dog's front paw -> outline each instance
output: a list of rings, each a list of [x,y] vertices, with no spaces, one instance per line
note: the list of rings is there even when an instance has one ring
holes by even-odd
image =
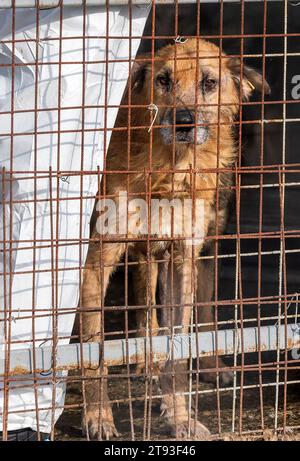
[[[108,440],[114,437],[119,437],[119,433],[116,429],[111,411],[104,411],[100,422],[99,410],[93,408],[91,409],[87,409],[85,415],[82,420],[82,427],[83,435],[85,436],[89,435],[90,440]]]
[[[211,436],[210,431],[202,424],[198,421],[192,419],[189,421],[184,421],[180,422],[176,425],[170,425],[171,435],[177,439],[183,439],[192,438],[199,441],[206,441],[210,440]]]

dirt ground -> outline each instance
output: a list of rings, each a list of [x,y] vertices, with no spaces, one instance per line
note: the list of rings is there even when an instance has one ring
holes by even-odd
[[[274,431],[275,405],[275,390],[267,388],[263,391],[264,425],[264,431],[258,431],[262,428],[260,408],[260,399],[258,389],[244,390],[242,428],[243,432],[255,431],[251,434],[238,435],[240,420],[239,416],[240,398],[236,400],[236,433],[232,433],[233,397],[232,391],[220,392],[220,419],[218,419],[218,405],[215,393],[199,394],[198,417],[211,431],[215,440],[265,440],[269,441],[278,440],[295,440],[300,441],[300,432],[288,430],[284,437],[280,432],[276,435]],[[146,430],[146,436],[152,440],[167,440],[169,436],[163,420],[160,416],[160,400],[157,382],[153,382],[153,396],[159,396],[152,399],[151,412],[151,420],[148,412],[145,419],[145,398],[144,400],[146,381],[141,378],[131,379],[132,410],[134,425],[134,435],[136,440],[142,440],[146,438],[142,431]],[[56,440],[85,440],[81,433],[81,411],[78,405],[82,400],[80,383],[69,384],[68,389],[66,405],[76,405],[78,408],[67,408],[58,422],[56,428]],[[130,420],[130,409],[128,403],[113,403],[113,410],[117,428],[121,435],[119,440],[132,440],[132,436]],[[291,427],[300,426],[300,412],[299,389],[289,385],[286,412],[286,425]],[[118,378],[109,380],[109,395],[112,400],[128,400],[128,377]],[[279,399],[278,426],[283,425],[283,393],[280,392]],[[214,385],[200,384],[199,392],[214,390]],[[218,422],[221,426],[221,435],[218,434]],[[148,381],[148,395],[150,390]]]
[[[235,402],[235,431],[232,433],[233,409],[233,391],[220,390],[218,400],[214,385],[200,383],[198,390],[198,419],[210,429],[214,440],[300,440],[300,397],[299,384],[287,385],[286,414],[286,427],[298,427],[298,431],[289,429],[284,436],[281,432],[274,433],[276,413],[275,408],[276,389],[267,385],[276,381],[275,372],[267,372],[262,374],[262,381],[265,386],[260,396],[259,388],[243,389],[242,418],[240,418],[241,400],[238,390]],[[118,440],[132,440],[134,434],[135,440],[163,440],[170,439],[164,420],[160,416],[160,391],[157,380],[152,380],[135,377],[128,380],[126,367],[117,367],[109,370],[110,374],[108,384],[110,398],[112,402],[115,421],[117,429],[121,435]],[[66,409],[56,425],[56,440],[86,440],[81,434],[81,410],[82,396],[80,374],[73,373],[69,377],[69,384],[67,388]],[[106,303],[113,306],[121,306],[124,302],[124,288],[122,273],[117,273],[111,283]],[[105,319],[105,329],[107,333],[120,331],[124,326],[124,313],[109,313]],[[284,397],[283,386],[279,386],[278,400],[278,427],[282,427],[284,423]],[[244,386],[255,386],[258,382],[258,372],[247,372],[244,376]],[[263,361],[270,363],[276,363],[276,355],[269,354],[263,355]],[[288,374],[288,381],[299,381],[299,370]],[[254,364],[258,362],[255,354],[246,354],[246,360]],[[151,401],[151,413],[145,404],[145,395],[153,397]],[[129,329],[135,328],[135,315],[130,315],[129,320]],[[129,304],[133,303],[133,297],[130,291],[131,283],[129,277]],[[132,404],[131,409],[128,402],[130,393]],[[261,411],[261,397],[263,401],[263,415]],[[133,428],[131,424],[130,411],[132,411]],[[118,336],[111,336],[106,339],[112,339]],[[192,388],[196,389],[195,379]],[[262,432],[262,419],[265,428]],[[240,428],[243,435],[239,435]],[[239,384],[240,376],[236,382]],[[284,380],[281,375],[280,381]],[[134,373],[133,367],[130,371]]]

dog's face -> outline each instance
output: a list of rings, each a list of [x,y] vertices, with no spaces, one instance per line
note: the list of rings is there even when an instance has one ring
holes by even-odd
[[[230,59],[224,54],[220,55],[219,48],[213,44],[203,40],[192,39],[184,43],[167,46],[157,53],[152,72],[150,63],[142,66],[136,74],[133,90],[138,93],[143,93],[148,103],[153,102],[158,108],[158,113],[155,124],[161,126],[160,131],[162,142],[167,145],[172,143],[187,145],[194,144],[203,145],[216,131],[218,123],[231,123],[238,112],[239,103],[241,98],[248,99],[255,88],[261,92],[263,85],[266,95],[271,91],[268,84],[264,82],[260,74],[243,65],[243,75],[241,79],[241,62],[237,59]],[[151,93],[153,97],[151,102]]]

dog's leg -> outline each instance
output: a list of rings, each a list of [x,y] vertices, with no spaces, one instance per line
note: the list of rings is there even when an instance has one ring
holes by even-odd
[[[172,361],[172,357],[163,365],[160,380],[163,395],[161,408],[173,435],[184,439],[190,435],[200,440],[208,439],[209,435],[208,429],[198,421],[193,420],[189,413],[183,393],[188,390],[187,361]],[[162,327],[173,327],[173,333],[189,334],[191,318],[193,297],[192,276],[192,257],[191,248],[185,248],[182,261],[182,256],[174,264],[170,263],[167,276],[167,286],[164,290],[166,303],[169,306],[175,305],[172,313],[169,307],[166,307],[169,313],[162,312]],[[171,334],[170,328],[169,331],[163,330],[163,334]]]
[[[162,260],[158,265],[158,293],[159,297],[158,302],[159,304],[164,305],[167,303],[167,292],[168,274],[170,259],[170,254],[168,250],[167,249],[164,253]],[[164,314],[165,318],[164,323],[167,324],[168,320],[168,318],[166,318],[166,314],[168,317],[169,311],[170,310],[166,309],[161,311],[161,316],[163,316]]]
[[[135,295],[135,299],[138,306],[145,306],[145,309],[137,309],[136,313],[137,329],[137,336],[140,337],[146,336],[148,327],[150,325],[149,314],[147,307],[150,303],[153,307],[156,303],[156,292],[158,272],[158,264],[155,260],[148,264],[146,258],[141,256],[139,259],[139,264],[134,268],[133,279]],[[158,328],[157,313],[155,308],[151,307],[151,324],[152,326],[151,335],[156,336],[158,332]],[[148,292],[147,287],[149,278],[150,276],[150,292]]]
[[[133,280],[135,295],[135,301],[139,307],[136,311],[137,333],[137,337],[144,337],[148,335],[155,336],[158,334],[158,325],[156,308],[152,307],[156,304],[156,292],[158,272],[158,263],[155,261],[151,261],[151,263],[147,264],[147,260],[143,255],[139,254],[138,259],[139,264],[133,268]],[[136,374],[143,374],[145,370],[145,364],[137,364],[135,371]],[[150,290],[147,290],[147,287],[150,276]],[[149,313],[147,307],[151,302],[151,309]],[[153,371],[157,372],[157,369],[154,367]],[[151,333],[150,330],[150,318],[151,320]],[[140,307],[144,305],[144,309]]]
[[[104,243],[101,252],[98,244],[90,244],[86,263],[83,276],[83,282],[81,290],[82,324],[83,339],[86,341],[98,342],[103,344],[103,338],[101,334],[101,329],[102,314],[100,311],[100,307],[104,301],[106,291],[110,276],[115,268],[115,266],[120,259],[124,251],[124,245],[117,243]],[[118,435],[114,423],[113,416],[107,393],[107,367],[99,367],[95,369],[90,369],[85,371],[86,383],[85,387],[86,403],[86,408],[84,411],[82,425],[84,432],[88,431],[91,438],[107,438]],[[98,312],[88,312],[93,309]]]
[[[214,291],[214,259],[210,258],[208,259],[200,259],[198,262],[198,273],[197,296],[197,302],[202,303],[208,303],[212,300]],[[197,322],[203,324],[208,324],[199,328],[199,331],[215,331],[215,307],[206,305],[208,306],[201,306],[197,311],[198,315]],[[217,367],[221,369],[226,366],[221,357],[218,357],[212,356],[210,357],[204,357],[200,359],[200,369],[209,369]],[[227,385],[231,383],[233,378],[233,373],[229,371],[220,372],[220,384]],[[202,373],[202,381],[216,384],[216,372],[210,373]],[[204,256],[214,256],[213,245],[210,245]]]

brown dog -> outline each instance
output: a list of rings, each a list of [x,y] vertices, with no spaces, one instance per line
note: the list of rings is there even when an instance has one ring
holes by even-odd
[[[106,170],[113,173],[104,175],[101,187],[101,196],[113,198],[120,208],[120,193],[126,192],[133,197],[141,199],[150,198],[173,200],[174,215],[186,199],[200,200],[203,205],[203,238],[197,239],[190,245],[192,234],[181,225],[182,232],[177,232],[177,223],[167,223],[162,231],[159,222],[154,222],[159,232],[151,232],[158,238],[149,238],[149,220],[145,229],[143,219],[139,216],[140,235],[138,239],[128,223],[128,216],[135,218],[135,211],[127,208],[121,219],[122,229],[112,226],[114,236],[99,236],[103,229],[96,226],[92,233],[93,240],[90,244],[84,274],[81,296],[81,305],[83,309],[83,334],[86,341],[103,341],[101,323],[101,311],[110,276],[123,255],[127,246],[133,259],[139,263],[135,270],[137,302],[140,306],[155,305],[155,294],[159,270],[157,261],[164,260],[161,271],[163,283],[161,301],[167,307],[162,310],[160,327],[164,327],[163,334],[170,334],[169,325],[176,325],[175,333],[188,333],[190,329],[192,307],[194,302],[205,302],[211,299],[213,291],[213,263],[197,260],[202,251],[212,253],[208,237],[223,232],[227,214],[228,191],[223,188],[232,184],[232,176],[230,170],[237,158],[237,148],[233,133],[233,123],[239,111],[240,99],[248,99],[254,89],[270,92],[269,86],[256,71],[244,66],[241,79],[241,62],[220,53],[218,47],[206,41],[190,39],[184,44],[169,45],[158,52],[152,70],[150,62],[136,64],[131,79],[131,84],[121,104],[133,104],[131,110],[124,108],[119,110],[116,127],[120,128],[113,133],[106,162]],[[176,436],[186,438],[189,426],[194,436],[199,439],[207,437],[208,431],[200,422],[195,421],[191,424],[183,392],[187,388],[182,376],[186,370],[186,364],[176,364],[175,385],[170,373],[175,365],[168,361],[164,364],[160,379],[163,394],[162,407],[166,421]],[[86,394],[87,406],[82,426],[93,438],[101,436],[108,437],[116,434],[112,412],[106,392],[106,380],[99,379],[106,370],[86,370]],[[145,128],[151,121],[147,107],[152,101],[158,110],[151,133]],[[139,310],[138,326],[141,335],[145,333],[145,311]],[[207,308],[198,310],[205,312],[198,321],[205,323],[212,322],[212,316]],[[159,328],[153,314],[152,329]],[[126,137],[123,127],[132,126]],[[174,237],[180,234],[182,238],[162,238],[162,236]],[[167,261],[166,254],[171,254],[171,263]],[[216,168],[225,169],[217,175]],[[215,203],[218,189],[218,209]],[[187,219],[183,212],[183,222]]]

